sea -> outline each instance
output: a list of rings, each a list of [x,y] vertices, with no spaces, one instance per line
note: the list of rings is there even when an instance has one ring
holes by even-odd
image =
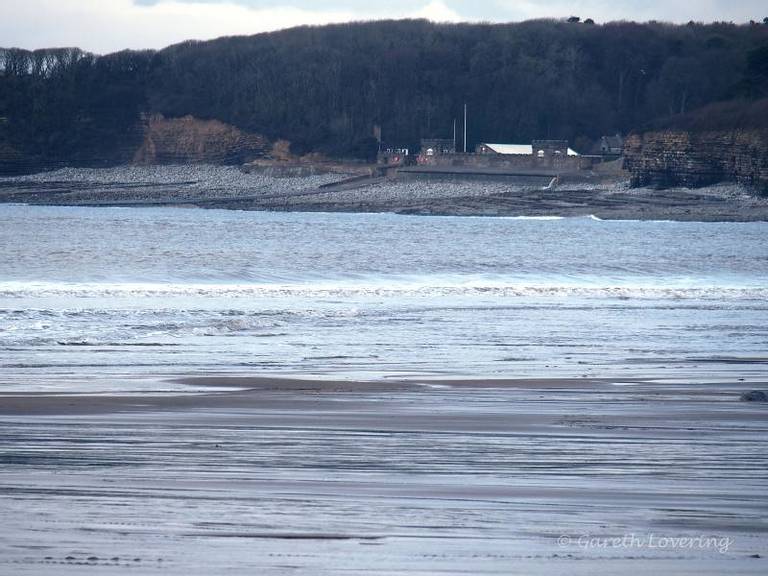
[[[166,208],[103,208],[0,205],[0,391],[128,393],[181,390],[176,377],[217,374],[355,379],[444,378],[655,378],[672,380],[693,375],[716,380],[719,373],[744,363],[745,377],[755,376],[768,350],[768,223],[706,223],[658,221],[602,221],[596,218],[552,218],[430,217],[387,214],[283,213]]]

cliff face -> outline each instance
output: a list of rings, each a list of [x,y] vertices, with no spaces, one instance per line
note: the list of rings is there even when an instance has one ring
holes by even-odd
[[[269,144],[267,140],[259,135],[246,133],[232,126],[216,120],[202,120],[189,116],[168,120],[159,114],[147,118],[144,140],[134,156],[134,164],[184,164],[188,163],[237,164],[247,162],[264,156]]]
[[[244,163],[263,157],[270,147],[268,140],[257,134],[247,133],[217,120],[202,120],[189,116],[171,119],[167,119],[160,115],[138,117],[129,130],[123,131],[120,138],[106,138],[101,134],[85,140],[67,156],[37,155],[21,152],[12,147],[4,136],[0,126],[0,175],[35,172],[69,166],[84,166],[95,167],[131,164],[189,164],[198,163],[231,165]]]
[[[734,181],[768,191],[768,130],[758,129],[703,131],[677,130],[671,129],[630,136],[625,143],[625,168],[630,172],[633,186],[644,186],[671,187],[676,186],[699,187],[725,181]]]

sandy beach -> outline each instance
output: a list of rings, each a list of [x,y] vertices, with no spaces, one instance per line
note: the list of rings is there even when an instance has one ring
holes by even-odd
[[[193,574],[229,573],[304,574],[372,573],[377,574],[614,574],[648,567],[665,574],[763,574],[768,553],[768,506],[764,497],[768,461],[761,440],[768,429],[767,405],[739,401],[742,391],[766,386],[759,382],[740,382],[738,371],[712,382],[597,379],[406,379],[365,382],[212,375],[182,380],[195,393],[159,395],[4,394],[0,399],[0,426],[4,441],[4,468],[0,473],[3,525],[0,574],[74,574],[130,566],[134,573]]]

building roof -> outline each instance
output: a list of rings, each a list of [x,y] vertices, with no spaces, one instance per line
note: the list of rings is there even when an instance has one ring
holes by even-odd
[[[532,145],[516,144],[499,144],[487,143],[486,146],[498,154],[511,155],[533,155],[533,149]]]
[[[484,143],[482,144],[498,154],[507,155],[534,155],[533,146],[530,144],[527,145],[523,144],[502,144]],[[578,156],[579,154],[571,148],[568,148],[567,156]]]

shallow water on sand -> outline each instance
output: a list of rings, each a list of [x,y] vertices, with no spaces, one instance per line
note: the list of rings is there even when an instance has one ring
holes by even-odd
[[[672,375],[682,367],[708,373],[718,369],[712,357],[740,358],[762,356],[768,343],[768,223],[607,222],[589,218],[557,219],[414,217],[392,215],[272,213],[162,209],[105,209],[0,205],[0,362],[4,389],[70,388],[97,390],[157,387],[140,381],[143,376],[213,372],[269,373],[361,377],[413,374],[438,374],[501,377],[540,375]]]
[[[282,214],[160,209],[103,209],[0,206],[0,574],[134,573],[139,574],[539,574],[763,574],[766,550],[766,410],[738,400],[744,389],[764,387],[768,344],[768,225],[532,219],[421,218],[390,215]],[[325,383],[210,378],[184,383],[166,377],[196,373],[321,376]],[[708,547],[654,547],[652,538],[710,539]],[[525,377],[572,376],[573,380],[516,380]],[[374,384],[349,380],[361,376],[379,378]]]

